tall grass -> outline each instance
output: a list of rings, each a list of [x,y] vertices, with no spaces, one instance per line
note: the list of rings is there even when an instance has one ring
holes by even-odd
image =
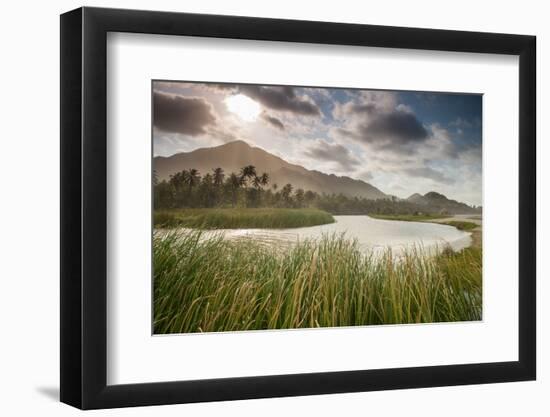
[[[232,209],[228,208],[200,208],[196,209],[182,209],[160,210],[154,212],[154,221],[155,227],[171,228],[176,227],[203,228],[207,229],[258,228],[288,228],[305,227],[330,223],[336,221],[329,213],[316,209],[259,208]]]
[[[420,250],[412,250],[397,262],[389,251],[380,256],[364,255],[355,241],[336,236],[326,237],[320,240],[303,242],[286,251],[275,252],[252,241],[228,241],[219,236],[207,238],[196,231],[186,234],[157,234],[154,238],[154,330],[155,334],[300,328],[480,320],[482,300],[481,272],[482,268],[481,249],[471,248],[456,254],[446,250],[439,256],[428,256]]]

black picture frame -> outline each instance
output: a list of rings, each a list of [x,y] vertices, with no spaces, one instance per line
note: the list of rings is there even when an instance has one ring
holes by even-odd
[[[536,376],[536,76],[536,38],[531,36],[409,28],[241,17],[95,8],[84,7],[61,15],[61,348],[61,401],[82,409],[89,409],[275,397],[533,380]],[[107,303],[106,267],[107,225],[107,182],[106,41],[108,32],[121,32],[327,44],[516,55],[519,59],[519,272],[519,361],[504,362],[265,376],[119,385],[107,386]]]

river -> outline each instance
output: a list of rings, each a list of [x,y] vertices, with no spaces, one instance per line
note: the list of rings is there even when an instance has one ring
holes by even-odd
[[[376,219],[365,215],[348,215],[346,216],[334,216],[336,223],[317,226],[287,229],[227,229],[205,232],[205,236],[222,233],[226,239],[243,239],[250,238],[268,245],[281,246],[288,246],[300,241],[318,239],[325,235],[339,235],[343,234],[350,239],[356,239],[361,249],[367,252],[379,253],[387,248],[391,248],[394,254],[398,255],[408,248],[421,247],[428,251],[448,246],[457,251],[469,246],[472,242],[470,233],[459,230],[452,226],[423,222],[412,222]]]

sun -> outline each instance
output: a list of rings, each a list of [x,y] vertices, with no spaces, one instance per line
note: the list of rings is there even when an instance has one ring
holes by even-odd
[[[256,120],[261,111],[260,105],[255,101],[244,95],[240,94],[236,94],[229,97],[225,99],[225,103],[227,107],[230,111],[238,116],[242,119],[248,122]]]

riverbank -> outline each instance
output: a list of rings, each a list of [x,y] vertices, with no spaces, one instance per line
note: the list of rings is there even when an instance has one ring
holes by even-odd
[[[384,220],[412,221],[421,222],[430,221],[438,219],[443,219],[449,216],[444,215],[432,214],[368,214],[368,216],[374,218]]]
[[[208,229],[275,228],[293,228],[306,227],[334,223],[335,219],[327,212],[316,209],[260,208],[199,208],[195,209],[154,210],[154,228],[174,228],[181,227],[185,228]]]
[[[482,217],[478,215],[471,216],[469,215],[456,215],[454,216],[447,216],[443,218],[437,219],[432,220],[433,223],[438,223],[442,224],[453,225],[453,227],[455,223],[468,223],[468,229],[462,229],[471,233],[472,241],[471,247],[478,248],[482,248]]]

